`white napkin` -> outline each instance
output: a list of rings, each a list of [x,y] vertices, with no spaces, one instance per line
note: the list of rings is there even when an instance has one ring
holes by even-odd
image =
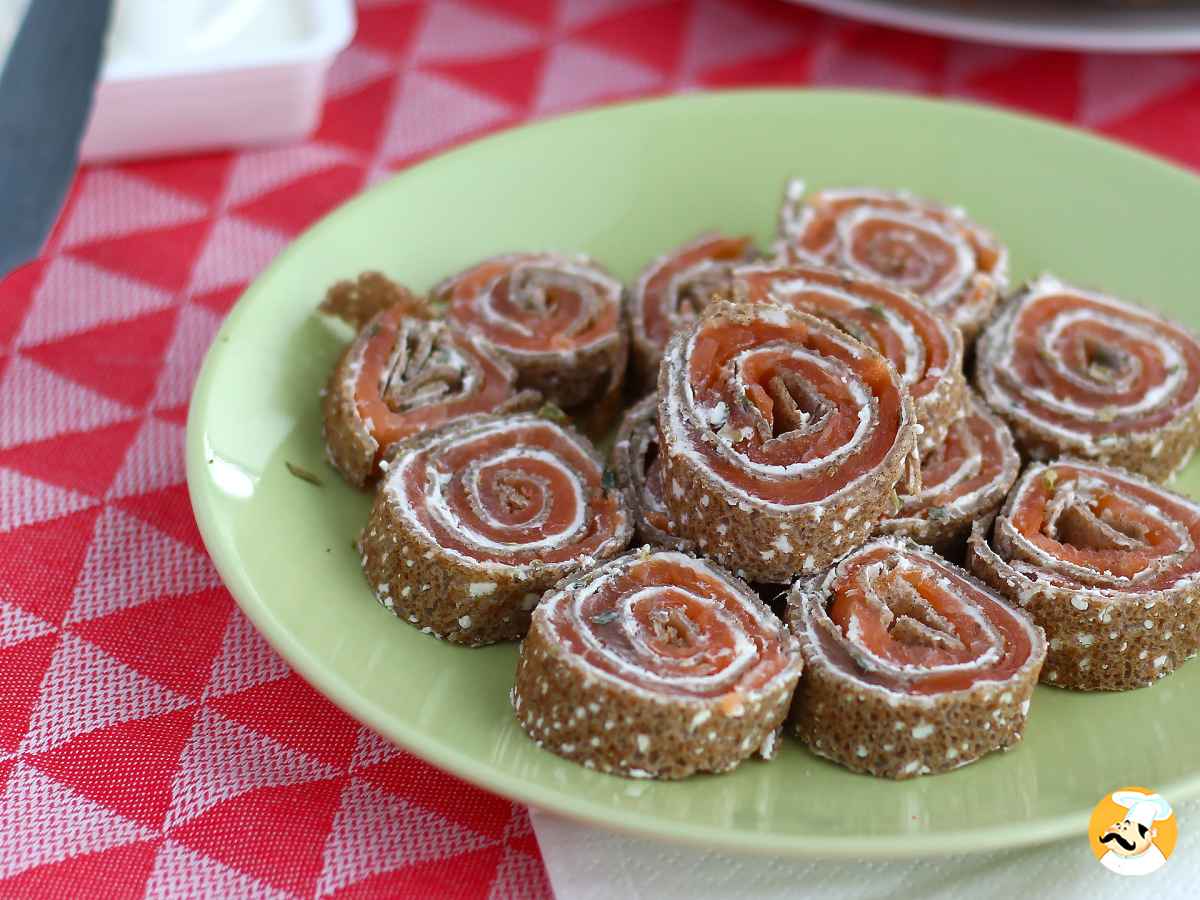
[[[1178,844],[1163,870],[1137,878],[1112,874],[1097,863],[1084,836],[1034,848],[898,862],[860,861],[820,861],[741,856],[624,836],[575,823],[549,813],[529,811],[557,900],[707,900],[711,898],[752,897],[756,900],[803,900],[807,898],[846,900],[941,900],[1032,897],[1054,897],[1063,900],[1121,900],[1152,896],[1157,900],[1194,900],[1200,880],[1200,799],[1174,804],[1179,828]]]

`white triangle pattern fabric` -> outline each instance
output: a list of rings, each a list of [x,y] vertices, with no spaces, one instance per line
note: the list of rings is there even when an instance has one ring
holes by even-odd
[[[98,168],[87,173],[75,202],[70,211],[70,218],[63,229],[61,241],[65,247],[97,239],[108,239],[143,230],[173,226],[200,219],[208,212],[205,205],[193,199],[114,168]]]
[[[440,0],[428,7],[427,16],[416,42],[415,59],[424,62],[493,57],[528,49],[540,41],[538,32],[513,19],[454,0]]]
[[[318,883],[318,894],[330,893],[370,875],[386,872],[399,866],[431,859],[446,859],[446,865],[453,865],[450,857],[494,844],[491,839],[456,825],[448,820],[381,791],[361,779],[352,778],[344,790],[326,847],[326,864]]]
[[[151,405],[152,409],[166,409],[184,405],[189,402],[193,385],[205,355],[220,326],[221,318],[210,310],[194,303],[187,303],[180,309],[175,325],[175,330],[165,355],[165,361],[155,387],[155,392]]]
[[[218,804],[253,789],[291,785],[307,781],[334,777],[339,773],[334,768],[297,750],[285,746],[253,729],[224,717],[210,707],[200,709],[188,743],[182,755],[174,783],[172,801],[165,827],[170,830],[192,819]]]
[[[59,861],[82,854],[98,852],[154,836],[153,832],[120,816],[31,767],[19,762],[14,766],[0,800],[0,878],[5,878],[36,866]]]
[[[506,105],[433,74],[413,70],[404,76],[400,89],[400,95],[391,115],[381,153],[384,159],[405,157],[427,151],[501,121],[512,113]]]
[[[173,840],[166,839],[156,855],[154,866],[146,885],[145,896],[154,900],[194,900],[198,898],[238,898],[242,900],[290,900],[291,895],[277,890],[250,875],[230,867]]]
[[[86,495],[48,483],[8,468],[0,468],[0,532],[11,530],[30,524],[57,518],[93,505],[95,501]]]
[[[37,754],[58,746],[84,733],[132,720],[139,720],[184,708],[194,702],[166,688],[85,640],[69,632],[63,634],[42,684],[38,702],[34,709],[21,748],[22,754]]]
[[[47,439],[63,433],[91,430],[131,418],[135,414],[133,410],[49,370],[30,359],[17,355],[0,378],[0,448]]]
[[[66,621],[70,623],[89,620],[120,611],[163,596],[189,594],[219,584],[219,579],[209,557],[116,507],[106,507],[98,522],[73,597]]]
[[[228,215],[215,224],[193,270],[189,292],[193,295],[208,292],[228,285],[246,282],[258,274],[288,243],[287,236],[274,230]]]
[[[185,478],[184,449],[186,432],[183,426],[148,416],[142,424],[137,435],[125,455],[123,462],[107,492],[108,498],[117,498],[159,490],[181,483]]]
[[[242,613],[235,611],[230,617],[223,639],[222,647],[213,664],[212,671],[205,693],[205,698],[216,698],[240,692],[287,676],[291,670]]]
[[[22,347],[40,344],[109,323],[121,321],[170,306],[174,299],[169,293],[146,283],[69,256],[58,256],[50,263],[36,292],[17,343]]]
[[[662,78],[657,72],[628,58],[615,55],[577,41],[567,41],[551,49],[546,62],[546,74],[534,107],[538,113],[548,113],[577,108],[594,101],[654,90],[662,85]]]
[[[798,36],[796,30],[776,19],[769,20],[757,15],[743,5],[723,0],[702,0],[690,21],[683,56],[682,71],[685,76],[694,76],[708,69],[735,64],[756,56],[767,56],[778,52],[795,43]]]
[[[37,616],[12,603],[0,599],[0,649],[17,645],[55,631],[54,626]]]

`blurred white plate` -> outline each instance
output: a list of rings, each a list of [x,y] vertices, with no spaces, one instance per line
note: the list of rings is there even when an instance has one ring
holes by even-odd
[[[1200,4],[1192,0],[1145,0],[1122,5],[1114,0],[1019,0],[792,0],[842,16],[916,31],[988,43],[1120,52],[1174,51],[1200,49]]]

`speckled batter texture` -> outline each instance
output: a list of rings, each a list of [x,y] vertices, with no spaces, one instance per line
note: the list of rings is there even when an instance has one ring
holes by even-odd
[[[1048,655],[1040,680],[1049,685],[1087,691],[1119,691],[1149,686],[1169,674],[1200,650],[1200,579],[1195,574],[1182,576],[1173,588],[1140,592],[1037,580],[1014,567],[1011,543],[1004,537],[1000,520],[1010,512],[1011,499],[993,527],[981,521],[974,527],[968,546],[968,565],[975,574],[1032,617],[1044,629],[1048,639]],[[1045,467],[1034,465],[1021,479],[1041,477]],[[1200,507],[1175,494],[1176,499],[1195,507],[1200,518]],[[1151,482],[1123,473],[1149,486]]]
[[[811,605],[832,602],[823,578],[800,579],[788,597],[787,617],[792,630],[799,638],[805,669],[795,697],[789,726],[813,752],[856,772],[900,780],[957,769],[995,750],[1006,750],[1019,743],[1033,693],[1046,653],[1044,636],[1017,612],[1028,628],[1033,650],[1028,660],[1006,680],[978,680],[969,688],[930,694],[898,692],[867,681],[855,671],[834,663],[815,642],[807,627]],[[895,545],[924,555],[986,592],[987,588],[953,565],[910,542],[896,541]]]
[[[380,484],[368,522],[359,540],[363,573],[377,600],[392,613],[427,633],[457,644],[477,646],[522,638],[528,629],[531,613],[544,592],[560,580],[624,551],[632,536],[631,520],[621,498],[619,525],[593,556],[581,555],[565,562],[516,565],[474,559],[439,546],[407,517],[390,485],[391,475]],[[390,455],[392,472],[398,474],[397,460],[405,454],[415,453],[439,439],[450,429],[497,418],[478,416],[417,435],[397,445]],[[594,450],[588,450],[598,466],[602,465]],[[582,437],[575,436],[581,447],[588,446]]]
[[[840,340],[851,342],[890,370],[896,390],[903,396],[899,432],[889,452],[868,471],[822,501],[786,506],[738,496],[676,440],[666,422],[667,395],[672,389],[671,359],[689,338],[690,332],[680,332],[671,340],[660,375],[659,427],[664,463],[664,498],[671,515],[669,531],[694,542],[699,551],[747,580],[774,583],[790,582],[796,575],[816,573],[868,538],[882,517],[899,509],[898,492],[911,492],[920,488],[919,459],[916,452],[917,432],[911,397],[904,391],[890,362],[822,320],[782,307],[773,308],[805,321],[811,329],[837,333]],[[753,319],[765,306],[715,303],[700,322],[719,316],[735,321]],[[820,481],[824,475],[819,471],[805,476]],[[826,471],[837,471],[838,460],[827,465]]]
[[[532,627],[521,646],[512,701],[519,724],[537,745],[588,768],[632,778],[681,779],[698,772],[726,772],[755,754],[770,760],[777,752],[780,733],[802,665],[793,638],[779,622],[778,638],[789,650],[793,661],[761,691],[750,694],[738,693],[732,705],[729,694],[710,698],[651,692],[598,670],[557,642],[542,605],[534,612]],[[575,592],[604,574],[605,566],[559,586],[557,591]],[[761,607],[761,602],[745,584],[727,576],[730,585]],[[645,548],[609,564],[616,565],[651,552]]]

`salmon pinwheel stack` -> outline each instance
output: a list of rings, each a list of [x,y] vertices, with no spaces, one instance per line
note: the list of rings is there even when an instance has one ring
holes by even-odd
[[[804,663],[804,676],[796,694],[792,717],[796,733],[814,752],[857,772],[898,779],[951,770],[993,751],[1010,747],[1020,740],[1032,694],[1047,650],[1041,629],[968,574],[924,547],[894,538],[880,538],[847,555],[823,576],[799,581],[788,598],[789,624],[799,639]]]
[[[913,402],[920,434],[918,446],[923,455],[940,444],[952,422],[961,416],[967,389],[962,367],[963,343],[961,332],[945,318],[931,311],[913,296],[876,281],[862,279],[834,269],[802,265],[783,267],[756,264],[735,270],[734,297],[738,302],[776,302],[827,320],[886,357],[893,364]]]
[[[678,552],[642,549],[617,558],[558,588],[539,604],[520,654],[512,700],[519,724],[538,745],[587,767],[632,777],[682,778],[699,771],[723,772],[753,755],[772,757],[802,667],[796,640],[747,586],[707,561]]]
[[[486,341],[439,320],[427,318],[428,310],[401,288],[376,275],[367,274],[356,283],[343,283],[332,288],[324,309],[352,322],[368,319],[337,362],[323,393],[323,428],[328,461],[352,484],[362,488],[379,476],[379,464],[391,445],[423,430],[471,414],[526,410],[541,402],[538,393],[518,389],[516,372]]]
[[[972,534],[968,552],[971,569],[1041,625],[1050,641],[1043,682],[1081,690],[1121,690],[1145,686],[1165,676],[1200,649],[1200,505],[1129,472],[1074,460],[1063,460],[1048,465],[1034,464],[1023,473],[991,530],[979,524]]]
[[[624,416],[612,449],[612,466],[618,484],[623,493],[634,522],[636,541],[664,548],[690,550],[690,543],[670,533],[668,512],[663,497],[663,472],[657,424],[657,396],[651,395],[636,404]]]
[[[602,462],[588,440],[550,420],[532,414],[472,417],[417,435],[394,448],[360,543],[363,571],[379,602],[398,616],[443,639],[472,646],[520,638],[528,628],[530,613],[544,591],[564,577],[585,570],[625,549],[633,528],[620,492],[604,485]]]
[[[702,311],[715,298],[726,297],[730,294],[732,272],[735,267],[752,260],[756,254],[749,237],[728,237],[718,234],[706,234],[656,259],[642,271],[631,290],[629,303],[634,365],[642,385],[647,389],[653,389],[657,381],[659,367],[666,344],[674,333],[692,324]]]
[[[444,306],[448,322],[484,336],[517,371],[520,387],[538,390],[546,399],[567,410],[617,398],[622,383],[628,354],[628,342],[623,321],[623,285],[586,256],[545,253],[521,253],[493,257],[439,283],[430,294],[433,305]]]
[[[984,399],[1009,422],[1023,452],[1038,460],[1065,454],[1123,467],[1161,482],[1182,467],[1200,441],[1200,343],[1185,330],[1153,314],[1115,298],[1068,285],[1051,276],[1041,276],[1009,301],[978,341],[976,380]]]
[[[932,547],[947,557],[960,560],[974,523],[990,524],[1018,476],[1020,461],[1011,433],[1003,421],[974,396],[969,396],[967,412],[952,424],[942,443],[921,461],[921,489],[914,494],[900,496],[900,511],[884,519],[878,527],[879,533],[902,536]]]
[[[819,570],[867,538],[883,515],[898,507],[897,488],[906,493],[918,488],[917,430],[912,402],[891,362],[828,322],[782,305],[717,303],[688,331],[678,333],[669,344],[660,373],[658,420],[669,531],[693,542],[708,556],[749,580],[779,583]]]
[[[960,328],[969,343],[991,316],[999,297],[1007,289],[1007,251],[992,235],[968,218],[962,210],[940,205],[905,192],[860,188],[828,189],[806,195],[802,180],[789,180],[781,210],[779,255],[786,262],[803,261],[833,265],[861,276],[878,279],[913,293]]]

